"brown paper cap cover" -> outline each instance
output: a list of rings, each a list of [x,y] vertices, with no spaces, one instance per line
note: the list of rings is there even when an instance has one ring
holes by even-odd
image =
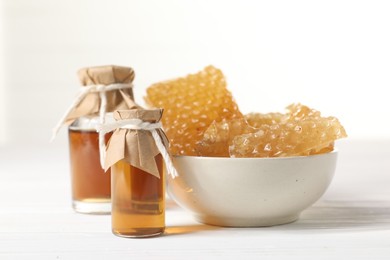
[[[160,178],[160,174],[154,157],[160,153],[155,143],[155,141],[150,131],[146,130],[117,129],[112,135],[108,144],[105,163],[105,171],[114,164],[122,159],[131,165]],[[163,111],[162,109],[131,109],[133,110],[114,111],[114,118],[117,120],[132,119],[140,119],[147,122],[156,123],[160,121]],[[160,129],[156,129],[157,132],[166,148],[168,147],[168,141],[164,132]]]
[[[83,68],[78,71],[78,76],[80,81],[83,86],[92,85],[108,85],[118,83],[132,83],[135,76],[134,70],[129,67],[124,67],[112,65],[110,66],[103,66]],[[106,92],[107,102],[107,112],[112,112],[116,110],[130,109],[138,106],[134,103],[133,88],[127,88],[125,89],[115,90]],[[100,98],[99,93],[90,93],[85,98],[78,106],[73,109],[66,119],[66,123],[71,123],[79,117],[87,115],[96,115],[99,113],[100,105]]]
[[[129,67],[124,67],[112,65],[113,66],[103,66],[91,67],[83,68],[78,71],[78,74],[80,82],[83,86],[100,84],[107,85],[115,83],[132,83],[134,79],[135,75],[134,70]]]

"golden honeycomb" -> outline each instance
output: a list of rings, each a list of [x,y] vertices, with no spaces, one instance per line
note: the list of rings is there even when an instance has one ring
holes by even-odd
[[[207,129],[204,133],[202,140],[197,144],[197,149],[198,155],[202,156],[223,157],[229,157],[229,146],[235,136],[253,132],[257,130],[250,125],[249,126],[245,118],[238,119],[224,120],[220,122],[213,122]]]
[[[258,128],[265,124],[273,124],[280,123],[286,115],[281,113],[265,113],[267,114],[261,113],[251,113],[244,115],[244,117],[250,126],[257,128]]]
[[[336,117],[321,117],[320,112],[300,104],[294,104],[287,107],[289,111],[283,119],[278,123],[264,124],[257,128],[255,132],[235,136],[232,141],[229,147],[229,152],[231,157],[274,157],[297,156],[309,155],[333,151],[333,141],[347,136],[344,128],[340,123]]]
[[[202,138],[204,132],[213,121],[219,122],[225,119],[243,118],[231,94],[226,87],[226,82],[223,73],[218,69],[212,66],[208,66],[201,71],[195,74],[191,74],[185,77],[157,83],[147,88],[147,94],[145,98],[148,105],[165,109],[164,113],[161,121],[167,136],[170,142],[170,152],[174,155],[197,155],[196,145]]]

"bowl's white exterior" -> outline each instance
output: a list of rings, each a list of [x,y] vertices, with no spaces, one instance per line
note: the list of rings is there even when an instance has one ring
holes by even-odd
[[[180,206],[192,212],[195,218],[202,223],[223,226],[247,227],[252,226],[268,226],[288,223],[296,220],[301,212],[320,198],[326,190],[332,180],[335,170],[337,158],[337,152],[333,152],[319,155],[299,157],[273,158],[224,158],[179,156],[172,159],[180,176],[174,179],[168,177],[168,193]]]

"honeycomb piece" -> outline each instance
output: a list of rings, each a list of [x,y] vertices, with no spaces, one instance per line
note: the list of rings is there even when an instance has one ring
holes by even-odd
[[[202,139],[204,132],[213,121],[220,121],[224,119],[241,118],[242,116],[231,94],[226,87],[226,82],[223,73],[218,69],[212,66],[208,66],[201,71],[195,74],[191,74],[185,77],[154,84],[147,89],[147,95],[145,99],[149,106],[164,108],[164,113],[161,121],[167,136],[170,142],[170,152],[175,155],[197,155],[196,148],[196,143]]]
[[[320,120],[321,116],[320,112],[314,109],[312,109],[306,106],[299,103],[295,104],[292,104],[286,107],[287,111],[288,109],[287,117],[284,119],[287,121],[291,121],[289,122],[295,121],[316,120]]]
[[[297,156],[309,155],[333,151],[333,141],[347,136],[345,130],[336,117],[321,117],[319,112],[298,104],[287,107],[290,111],[281,123],[271,124],[263,124],[256,132],[236,136],[232,141],[229,150],[231,157],[274,157]]]
[[[244,117],[247,121],[249,125],[253,127],[258,128],[265,124],[269,124],[267,125],[279,123],[287,116],[285,114],[277,113],[269,113],[265,114],[261,113],[249,113],[248,115],[247,113]]]
[[[213,122],[207,129],[204,133],[202,140],[198,143],[197,147],[198,155],[202,156],[223,157],[229,157],[229,146],[235,136],[253,132],[257,130],[256,129],[248,125],[247,121],[243,118],[239,119],[224,120],[220,122]]]

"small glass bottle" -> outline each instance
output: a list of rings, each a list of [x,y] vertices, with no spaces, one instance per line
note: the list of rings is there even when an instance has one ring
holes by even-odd
[[[105,163],[105,169],[111,167],[112,230],[113,234],[124,237],[147,237],[159,235],[163,233],[165,229],[165,180],[163,168],[163,158],[160,152],[161,146],[166,148],[168,144],[165,134],[158,126],[153,130],[147,130],[140,128],[127,125],[126,126],[117,128],[111,138],[107,148],[107,157]],[[122,122],[134,122],[130,120],[137,120],[143,124],[152,124],[157,125],[162,115],[162,110],[158,109],[134,109],[130,110],[114,111],[114,118],[117,120],[116,125],[121,125]],[[160,140],[160,148],[157,147],[156,139]]]

